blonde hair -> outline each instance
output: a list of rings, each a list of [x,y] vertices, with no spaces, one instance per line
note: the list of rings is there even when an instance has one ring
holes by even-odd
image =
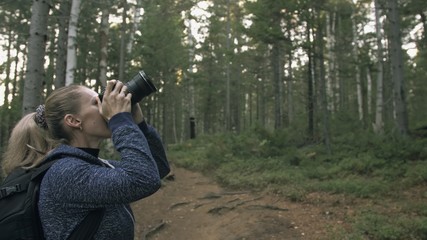
[[[62,143],[67,144],[70,142],[72,136],[67,131],[64,126],[64,116],[67,114],[75,114],[79,112],[81,107],[81,99],[80,101],[82,95],[81,90],[86,87],[79,85],[71,85],[63,87],[54,90],[46,100],[45,105],[45,119],[49,133],[51,138]]]
[[[25,169],[29,169],[38,166],[43,160],[46,154],[54,147],[54,143],[47,138],[46,131],[37,125],[34,118],[36,113],[35,112],[26,115],[16,124],[12,131],[6,150],[3,155],[2,169],[6,175],[16,168],[20,167]]]

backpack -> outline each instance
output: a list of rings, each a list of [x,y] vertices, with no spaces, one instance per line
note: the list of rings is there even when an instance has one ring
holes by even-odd
[[[11,172],[6,178],[0,186],[0,240],[43,240],[44,238],[42,227],[37,207],[41,180],[47,171],[56,161],[45,161],[39,167],[27,170],[19,168]],[[102,208],[90,212],[80,224],[73,231],[69,239],[92,239],[99,227],[101,221],[106,210]]]

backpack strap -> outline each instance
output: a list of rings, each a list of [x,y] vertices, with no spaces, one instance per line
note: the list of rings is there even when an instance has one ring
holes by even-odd
[[[105,213],[105,208],[99,208],[101,209],[96,209],[90,212],[83,220],[83,221],[78,224],[69,237],[68,240],[90,240],[94,238],[94,236],[98,230],[99,227]]]
[[[31,172],[31,179],[29,180],[33,181],[37,178],[41,178],[43,177],[45,173],[55,161],[53,160],[51,161],[42,162],[38,167],[26,170],[21,168],[19,168],[15,169],[12,173],[8,175],[4,182],[6,182],[9,178],[12,179],[17,176],[25,174],[25,172]],[[28,186],[23,186],[19,183],[12,186],[10,186],[4,187],[0,189],[0,199],[6,198],[7,197],[13,194],[21,192],[26,191]]]
[[[20,192],[25,190],[27,189],[22,189],[22,188],[21,184],[15,184],[17,185],[1,188],[0,191],[0,199],[6,198],[7,197],[12,194]]]
[[[33,169],[33,172],[31,180],[33,180],[39,177],[43,177],[44,175],[47,171],[57,160],[46,159],[46,160],[41,163],[40,165]]]

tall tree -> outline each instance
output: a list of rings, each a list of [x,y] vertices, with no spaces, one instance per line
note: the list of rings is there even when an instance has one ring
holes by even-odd
[[[270,56],[271,60],[272,80],[274,92],[274,125],[276,129],[282,128],[284,120],[283,105],[283,92],[284,58],[286,51],[284,51],[284,44],[290,39],[286,39],[286,36],[282,27],[282,21],[284,21],[284,15],[288,12],[289,8],[284,1],[278,1],[271,0],[267,1],[260,1],[247,4],[247,7],[253,15],[253,23],[249,32],[250,36],[260,41],[269,45],[271,50]]]
[[[382,39],[383,41],[382,32],[383,30],[380,18],[381,14],[380,15],[381,8],[379,0],[375,0],[375,21],[376,31],[377,53],[377,67],[378,71],[377,76],[376,102],[375,118],[375,122],[373,125],[374,132],[381,135],[384,131],[384,126],[383,113],[384,108],[383,89],[384,83],[383,85],[384,78],[383,80],[384,72],[384,66],[383,59],[384,57]]]
[[[70,2],[67,0],[63,0],[58,3],[60,4],[59,11],[57,18],[58,25],[57,52],[55,72],[55,80],[54,84],[56,88],[58,88],[65,85],[65,77],[67,61],[67,38],[68,38],[67,34],[70,12]]]
[[[304,15],[306,23],[306,38],[305,49],[308,57],[306,70],[307,72],[306,76],[307,88],[307,99],[306,103],[307,113],[307,134],[310,139],[314,139],[315,123],[315,102],[316,102],[314,86],[315,79],[314,68],[314,44],[312,40],[314,37],[313,30],[314,32],[313,21],[313,14],[311,10],[304,12]]]
[[[66,80],[64,84],[69,85],[74,83],[74,79],[75,73],[77,66],[77,55],[76,50],[77,40],[78,18],[79,18],[80,10],[81,0],[72,0],[71,10],[68,31],[67,55],[66,76]]]
[[[336,5],[327,16],[326,14],[326,42],[327,40],[326,48],[327,52],[326,52],[328,60],[327,71],[327,78],[326,87],[328,98],[330,99],[328,108],[332,111],[336,111],[336,101],[340,99],[335,99],[335,87],[337,83],[338,79],[337,59],[336,48],[336,30],[337,20],[336,22],[337,14]]]
[[[189,49],[188,58],[188,72],[184,72],[184,78],[188,80],[184,82],[185,95],[184,112],[183,135],[183,139],[191,138],[192,139],[196,137],[196,121],[197,123],[195,104],[196,106],[195,89],[194,73],[196,69],[194,68],[195,60],[195,49],[196,40],[193,32],[192,23],[192,19],[191,10],[187,10],[186,12],[187,32],[187,45]],[[189,124],[185,123],[188,118]]]
[[[227,23],[226,36],[226,48],[227,52],[225,55],[226,60],[225,60],[226,82],[226,108],[225,106],[226,111],[225,115],[226,123],[226,127],[229,132],[232,128],[231,123],[231,99],[230,80],[231,82],[230,75],[230,59],[232,50],[231,49],[231,27],[230,10],[231,12],[230,0],[227,0],[227,5],[226,9],[227,13],[226,19]]]
[[[45,49],[47,37],[47,21],[50,7],[48,1],[42,1],[34,0],[32,6],[32,10],[30,31],[28,43],[28,54],[27,71],[24,88],[23,109],[23,114],[35,111],[36,107],[41,103],[42,90],[44,78],[44,65]]]
[[[136,3],[136,5],[134,7],[134,12],[133,19],[132,28],[129,34],[129,40],[127,44],[127,53],[130,54],[132,53],[134,42],[135,34],[139,27],[141,19],[142,0],[137,0]]]
[[[119,76],[118,80],[123,81],[124,81],[125,64],[126,58],[126,49],[127,29],[127,17],[128,5],[127,0],[122,0],[122,6],[123,10],[122,15],[121,29],[120,36],[121,34],[120,41],[120,49],[119,68]]]
[[[352,15],[352,19],[353,41],[352,43],[353,47],[353,53],[355,68],[355,76],[356,82],[357,98],[358,108],[359,120],[363,120],[364,119],[363,98],[362,88],[361,73],[361,68],[359,62],[359,54],[358,43],[359,41],[358,36],[359,36],[358,32],[357,23],[355,19],[355,13],[353,13]]]
[[[403,60],[402,45],[400,23],[401,22],[400,17],[398,10],[398,5],[397,0],[387,0],[389,10],[388,15],[389,24],[390,28],[389,34],[390,44],[391,66],[391,74],[394,87],[393,92],[396,116],[396,126],[399,134],[404,135],[408,135],[408,121],[406,101],[406,97],[404,75],[404,65]]]
[[[427,74],[427,69],[423,66],[427,66],[427,1],[421,0],[407,0],[401,10],[403,26],[401,28],[404,32],[407,29],[413,29],[413,34],[410,35],[415,47],[410,50],[416,50],[416,54],[412,56],[408,59],[410,64],[405,72],[405,81],[408,94],[407,98],[408,102],[408,117],[410,120],[410,126],[426,126],[427,113],[425,110],[425,105],[427,93],[427,86],[425,83],[425,77]]]
[[[104,0],[104,3],[106,3],[101,12],[100,37],[99,35],[100,41],[100,46],[99,67],[99,81],[101,85],[105,87],[106,86],[107,78],[108,53],[108,46],[109,24],[109,2],[108,0]]]
[[[328,154],[332,153],[331,152],[331,148],[330,129],[329,116],[327,95],[326,84],[325,70],[324,51],[324,29],[325,21],[322,15],[322,11],[319,9],[323,6],[316,6],[316,10],[315,13],[317,14],[316,29],[317,29],[316,34],[316,51],[318,71],[319,92],[320,100],[320,105],[322,120],[321,119],[322,125],[322,129],[323,141],[326,147]]]

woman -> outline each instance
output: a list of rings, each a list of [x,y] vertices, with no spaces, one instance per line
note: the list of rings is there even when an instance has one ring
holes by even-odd
[[[53,148],[53,144],[46,139],[46,131],[38,126],[36,122],[37,121],[35,112],[26,115],[16,124],[11,133],[6,150],[3,155],[2,167],[4,175],[5,176],[9,175],[14,169],[19,168],[29,169],[38,166],[44,158],[46,153]]]
[[[55,90],[46,100],[44,117],[49,132],[52,137],[62,143],[48,154],[46,161],[57,159],[44,177],[40,188],[39,211],[46,239],[66,239],[91,210],[105,208],[105,214],[93,239],[118,239],[134,240],[134,219],[129,204],[152,194],[160,188],[161,178],[167,175],[170,170],[162,143],[156,130],[145,122],[140,108],[138,104],[131,106],[131,94],[127,92],[127,88],[122,82],[108,81],[102,102],[102,104],[97,93],[89,88],[73,85]],[[120,157],[120,161],[106,161],[98,158],[99,149],[101,141],[110,137]]]

